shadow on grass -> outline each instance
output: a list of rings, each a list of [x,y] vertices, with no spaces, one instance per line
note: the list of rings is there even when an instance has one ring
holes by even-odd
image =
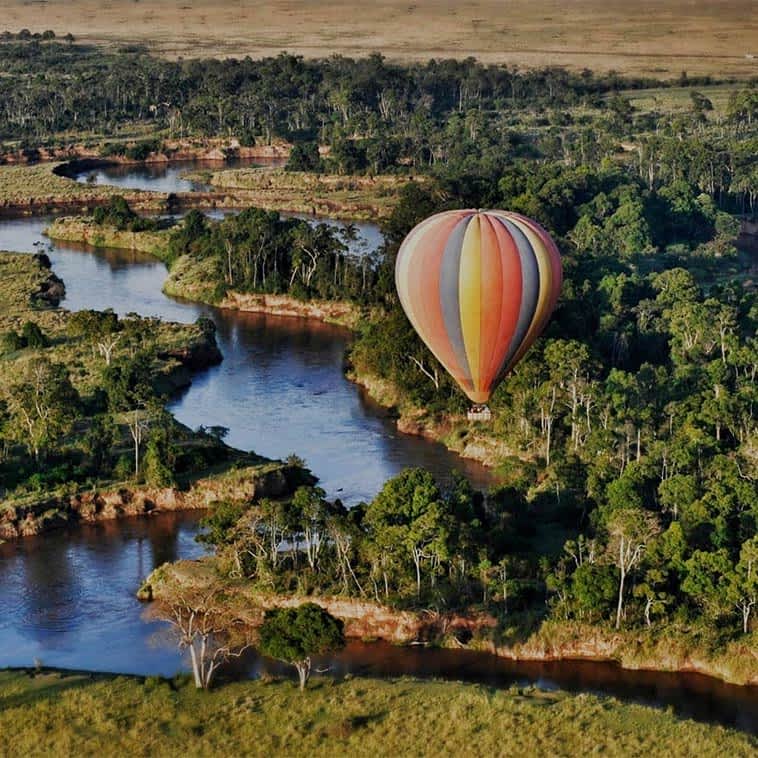
[[[59,695],[66,690],[85,687],[100,681],[117,678],[112,674],[102,674],[74,671],[64,671],[56,669],[40,668],[42,669],[7,669],[0,672],[0,682],[5,683],[8,675],[24,682],[24,688],[22,692],[5,696],[0,696],[0,711],[34,704],[42,698],[51,698]]]

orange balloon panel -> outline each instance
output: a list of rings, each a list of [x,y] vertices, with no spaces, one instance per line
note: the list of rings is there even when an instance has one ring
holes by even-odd
[[[503,211],[458,210],[441,213],[422,221],[406,237],[398,253],[395,274],[397,291],[403,308],[419,336],[474,403],[486,403],[496,387],[521,358],[545,327],[559,297],[562,281],[561,261],[556,245],[539,224],[519,214]]]

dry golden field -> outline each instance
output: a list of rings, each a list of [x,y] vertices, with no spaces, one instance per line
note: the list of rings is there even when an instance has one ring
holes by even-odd
[[[103,43],[144,43],[167,57],[270,55],[284,50],[314,58],[338,53],[357,56],[379,51],[391,59],[424,60],[429,58],[474,56],[482,60],[532,67],[550,64],[667,77],[687,73],[746,77],[758,76],[758,17],[754,0],[443,0],[268,0],[9,0],[0,0],[0,29],[42,31],[50,28],[60,35],[70,32],[81,40]]]

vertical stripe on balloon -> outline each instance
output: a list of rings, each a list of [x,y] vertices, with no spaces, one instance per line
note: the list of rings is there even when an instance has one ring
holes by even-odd
[[[463,243],[471,217],[470,215],[459,222],[450,234],[444,249],[440,277],[439,294],[448,339],[457,363],[461,371],[460,375],[455,377],[467,393],[473,389],[460,316],[460,291],[459,274]]]
[[[475,392],[480,390],[480,371],[481,311],[481,277],[482,267],[481,256],[481,247],[480,218],[478,215],[471,218],[462,241],[458,277],[458,301],[460,322],[472,388]]]

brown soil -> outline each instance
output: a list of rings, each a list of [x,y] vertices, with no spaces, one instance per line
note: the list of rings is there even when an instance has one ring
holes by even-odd
[[[531,67],[555,65],[675,78],[681,72],[748,77],[756,75],[758,63],[758,33],[758,18],[753,0],[570,0],[462,0],[454,4],[443,0],[386,0],[358,5],[352,0],[273,0],[269,2],[196,0],[192,3],[148,0],[103,3],[96,0],[70,0],[63,2],[0,0],[0,16],[6,29],[17,30],[26,27],[34,32],[52,28],[59,36],[71,31],[81,41],[111,44],[138,43],[168,57],[275,55],[283,50],[308,57],[327,57],[336,53],[361,57],[378,51],[391,59],[412,60],[477,57],[484,61]]]
[[[318,319],[325,322],[343,325],[351,328],[355,326],[360,316],[360,309],[352,303],[343,301],[323,301],[319,300],[301,301],[285,295],[253,294],[230,292],[218,305],[223,308],[228,308],[245,312],[258,312],[281,316],[287,316]]]
[[[79,523],[89,523],[139,515],[147,515],[168,511],[203,509],[220,500],[247,502],[262,497],[279,497],[291,494],[297,477],[294,469],[283,464],[265,466],[252,466],[198,479],[185,491],[175,487],[157,488],[125,485],[114,490],[81,492],[72,495],[52,497],[27,505],[7,506],[0,511],[0,540],[30,536]]]

